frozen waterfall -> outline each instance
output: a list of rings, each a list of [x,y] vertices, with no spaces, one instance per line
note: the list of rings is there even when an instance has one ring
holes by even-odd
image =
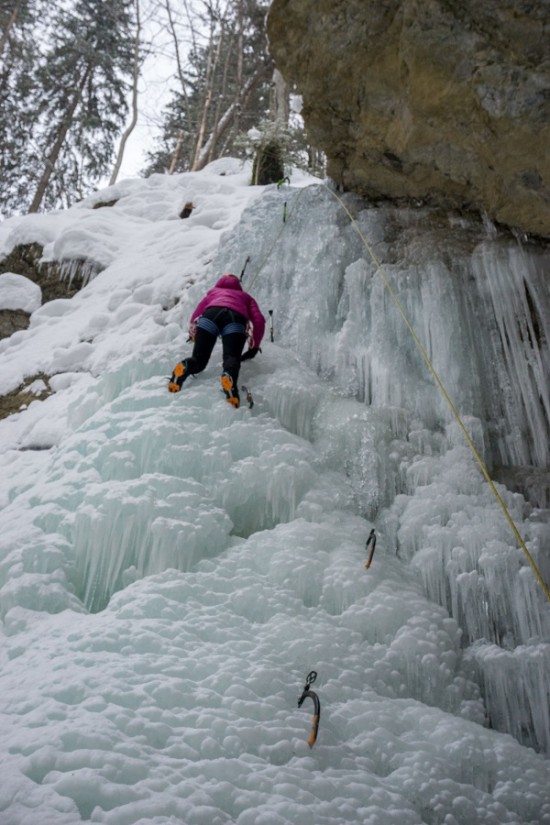
[[[376,520],[383,530],[388,550],[412,562],[430,599],[444,606],[460,624],[470,660],[478,670],[492,724],[543,750],[550,748],[549,692],[550,674],[550,615],[548,603],[470,454],[442,394],[438,390],[360,235],[374,252],[486,464],[504,479],[541,470],[538,483],[528,486],[529,501],[503,487],[500,491],[546,582],[550,581],[549,453],[550,445],[550,304],[548,256],[468,220],[444,216],[433,210],[369,208],[350,196],[345,202],[356,218],[356,228],[328,188],[319,186],[299,191],[271,193],[248,211],[221,253],[231,269],[238,269],[244,252],[250,254],[253,287],[263,305],[272,308],[278,341],[292,348],[309,367],[362,407],[343,402],[334,414],[320,402],[316,410],[305,408],[316,426],[299,426],[292,388],[276,391],[275,411],[285,425],[312,440],[333,467],[345,472],[353,487],[357,511]]]
[[[550,582],[548,276],[543,252],[466,218],[431,211],[374,207],[347,195],[357,228],[327,187],[294,172],[291,187],[249,187],[249,169],[226,159],[198,173],[123,182],[63,213],[11,219],[0,226],[0,258],[18,243],[41,242],[46,263],[58,257],[99,262],[103,268],[73,299],[48,302],[32,313],[30,328],[0,342],[0,393],[11,392],[26,377],[47,374],[54,393],[0,422],[0,608],[3,621],[0,639],[0,825],[101,823],[119,825],[550,825],[549,741],[550,619],[548,603],[357,232],[358,227],[375,253],[471,434],[543,576]],[[229,409],[219,390],[219,347],[206,370],[174,397],[166,392],[167,375],[186,352],[186,321],[199,298],[221,272],[240,272],[249,255],[244,281],[274,326],[257,358],[242,365],[241,380],[254,391],[254,408]],[[314,668],[323,711],[317,743],[307,747],[312,708],[296,706],[307,674]],[[374,526],[379,536],[373,565],[365,570],[365,540]],[[181,204],[192,199],[196,208],[185,222],[178,219]],[[109,210],[91,208],[100,199],[118,201]]]

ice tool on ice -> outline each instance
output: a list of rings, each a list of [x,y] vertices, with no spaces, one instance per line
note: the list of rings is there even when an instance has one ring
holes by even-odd
[[[250,409],[252,409],[254,405],[254,401],[252,393],[250,389],[243,385],[241,389],[242,389],[242,391],[246,393],[246,400]]]
[[[242,270],[239,278],[240,282],[242,282],[245,274],[246,268],[251,259],[250,256],[247,256]]]
[[[314,691],[310,690],[310,686],[314,683],[317,677],[317,671],[311,671],[307,676],[305,685],[301,696],[298,702],[298,707],[301,707],[305,699],[309,697],[314,701],[314,714],[312,722],[312,726],[308,742],[310,749],[314,745],[317,737],[320,719],[320,714],[321,710],[320,705],[320,701],[317,695]]]
[[[370,568],[373,558],[376,545],[376,539],[375,528],[371,529],[371,530],[366,543],[366,550],[370,550],[365,566],[366,570]]]

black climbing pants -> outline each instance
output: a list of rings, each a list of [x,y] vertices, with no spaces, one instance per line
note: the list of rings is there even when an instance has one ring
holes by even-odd
[[[196,374],[202,372],[206,367],[208,363],[218,336],[222,338],[223,366],[223,371],[229,373],[236,385],[240,369],[240,359],[247,340],[246,327],[247,319],[236,311],[221,307],[208,307],[202,315],[197,327],[192,355],[187,360],[189,374]],[[230,330],[242,327],[243,332]],[[202,327],[201,322],[208,326],[208,329]]]

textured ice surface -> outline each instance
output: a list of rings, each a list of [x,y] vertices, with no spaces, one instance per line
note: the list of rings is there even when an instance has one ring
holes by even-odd
[[[54,395],[1,422],[0,603],[3,620],[0,650],[0,825],[74,825],[83,821],[113,825],[398,825],[542,825],[550,823],[549,762],[517,739],[541,749],[547,744],[548,616],[538,588],[469,454],[403,337],[397,357],[389,339],[401,335],[390,315],[372,314],[371,287],[376,288],[345,220],[321,189],[305,190],[297,205],[312,222],[281,229],[282,192],[247,187],[247,172],[226,160],[198,174],[125,182],[95,199],[120,197],[113,209],[92,211],[85,203],[65,213],[7,221],[0,230],[2,249],[27,237],[73,257],[101,259],[105,269],[72,301],[54,302],[33,313],[31,329],[10,338],[0,354],[3,392],[36,369],[51,372]],[[229,409],[219,389],[219,347],[206,371],[175,397],[166,393],[167,374],[185,351],[185,325],[191,309],[219,271],[239,271],[250,253],[249,283],[264,310],[274,308],[275,344],[266,339],[261,356],[243,365],[242,379],[254,392],[255,408]],[[454,385],[479,445],[496,444],[484,416],[482,384],[464,388],[466,369],[458,365]],[[547,517],[502,487],[503,494],[539,562],[548,541]],[[312,750],[307,745],[313,708],[310,699],[297,708],[306,675],[315,668],[322,709],[319,737]],[[443,363],[454,354],[434,320],[426,321],[413,291],[425,282],[417,271],[406,276],[413,317],[431,327]],[[365,570],[365,539],[375,523],[379,538],[372,567]],[[215,258],[221,232],[232,228],[251,198],[255,203]],[[368,223],[379,248],[387,228],[375,212]],[[197,206],[189,220],[177,221],[178,206],[191,198]],[[433,263],[434,278],[442,291],[452,291]],[[397,381],[387,368],[408,365]],[[518,738],[486,728],[487,719]],[[458,287],[443,312],[451,317]]]
[[[272,308],[277,335],[342,396],[366,402],[363,408],[318,404],[316,444],[330,464],[340,461],[353,488],[356,510],[382,524],[387,545],[414,565],[430,598],[446,607],[462,626],[465,643],[477,642],[469,652],[485,690],[490,723],[545,751],[549,745],[547,684],[550,629],[550,608],[502,513],[465,445],[464,437],[429,372],[362,239],[382,264],[384,273],[487,465],[513,477],[514,468],[541,470],[531,490],[532,502],[498,487],[546,582],[550,581],[550,513],[540,506],[548,497],[548,446],[550,442],[550,297],[547,289],[548,259],[538,249],[526,250],[508,238],[490,238],[472,222],[456,225],[428,211],[372,209],[350,197],[345,202],[357,219],[354,227],[336,197],[324,186],[301,190],[271,192],[249,210],[218,257],[236,261],[245,247],[252,256],[250,281],[261,303]],[[292,376],[278,402],[277,415],[288,426],[295,425],[285,405],[292,404]],[[508,653],[498,659],[504,689],[495,687],[493,642]],[[286,202],[286,222],[282,220],[282,206]]]

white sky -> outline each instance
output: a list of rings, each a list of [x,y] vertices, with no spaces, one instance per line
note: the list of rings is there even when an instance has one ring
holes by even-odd
[[[139,89],[139,106],[138,123],[127,142],[120,177],[129,177],[137,175],[144,168],[146,161],[146,152],[155,149],[155,138],[161,134],[160,124],[162,120],[163,110],[170,100],[171,92],[177,85],[176,66],[171,39],[163,32],[152,31],[148,34],[153,40],[155,53],[147,56],[143,65]]]

